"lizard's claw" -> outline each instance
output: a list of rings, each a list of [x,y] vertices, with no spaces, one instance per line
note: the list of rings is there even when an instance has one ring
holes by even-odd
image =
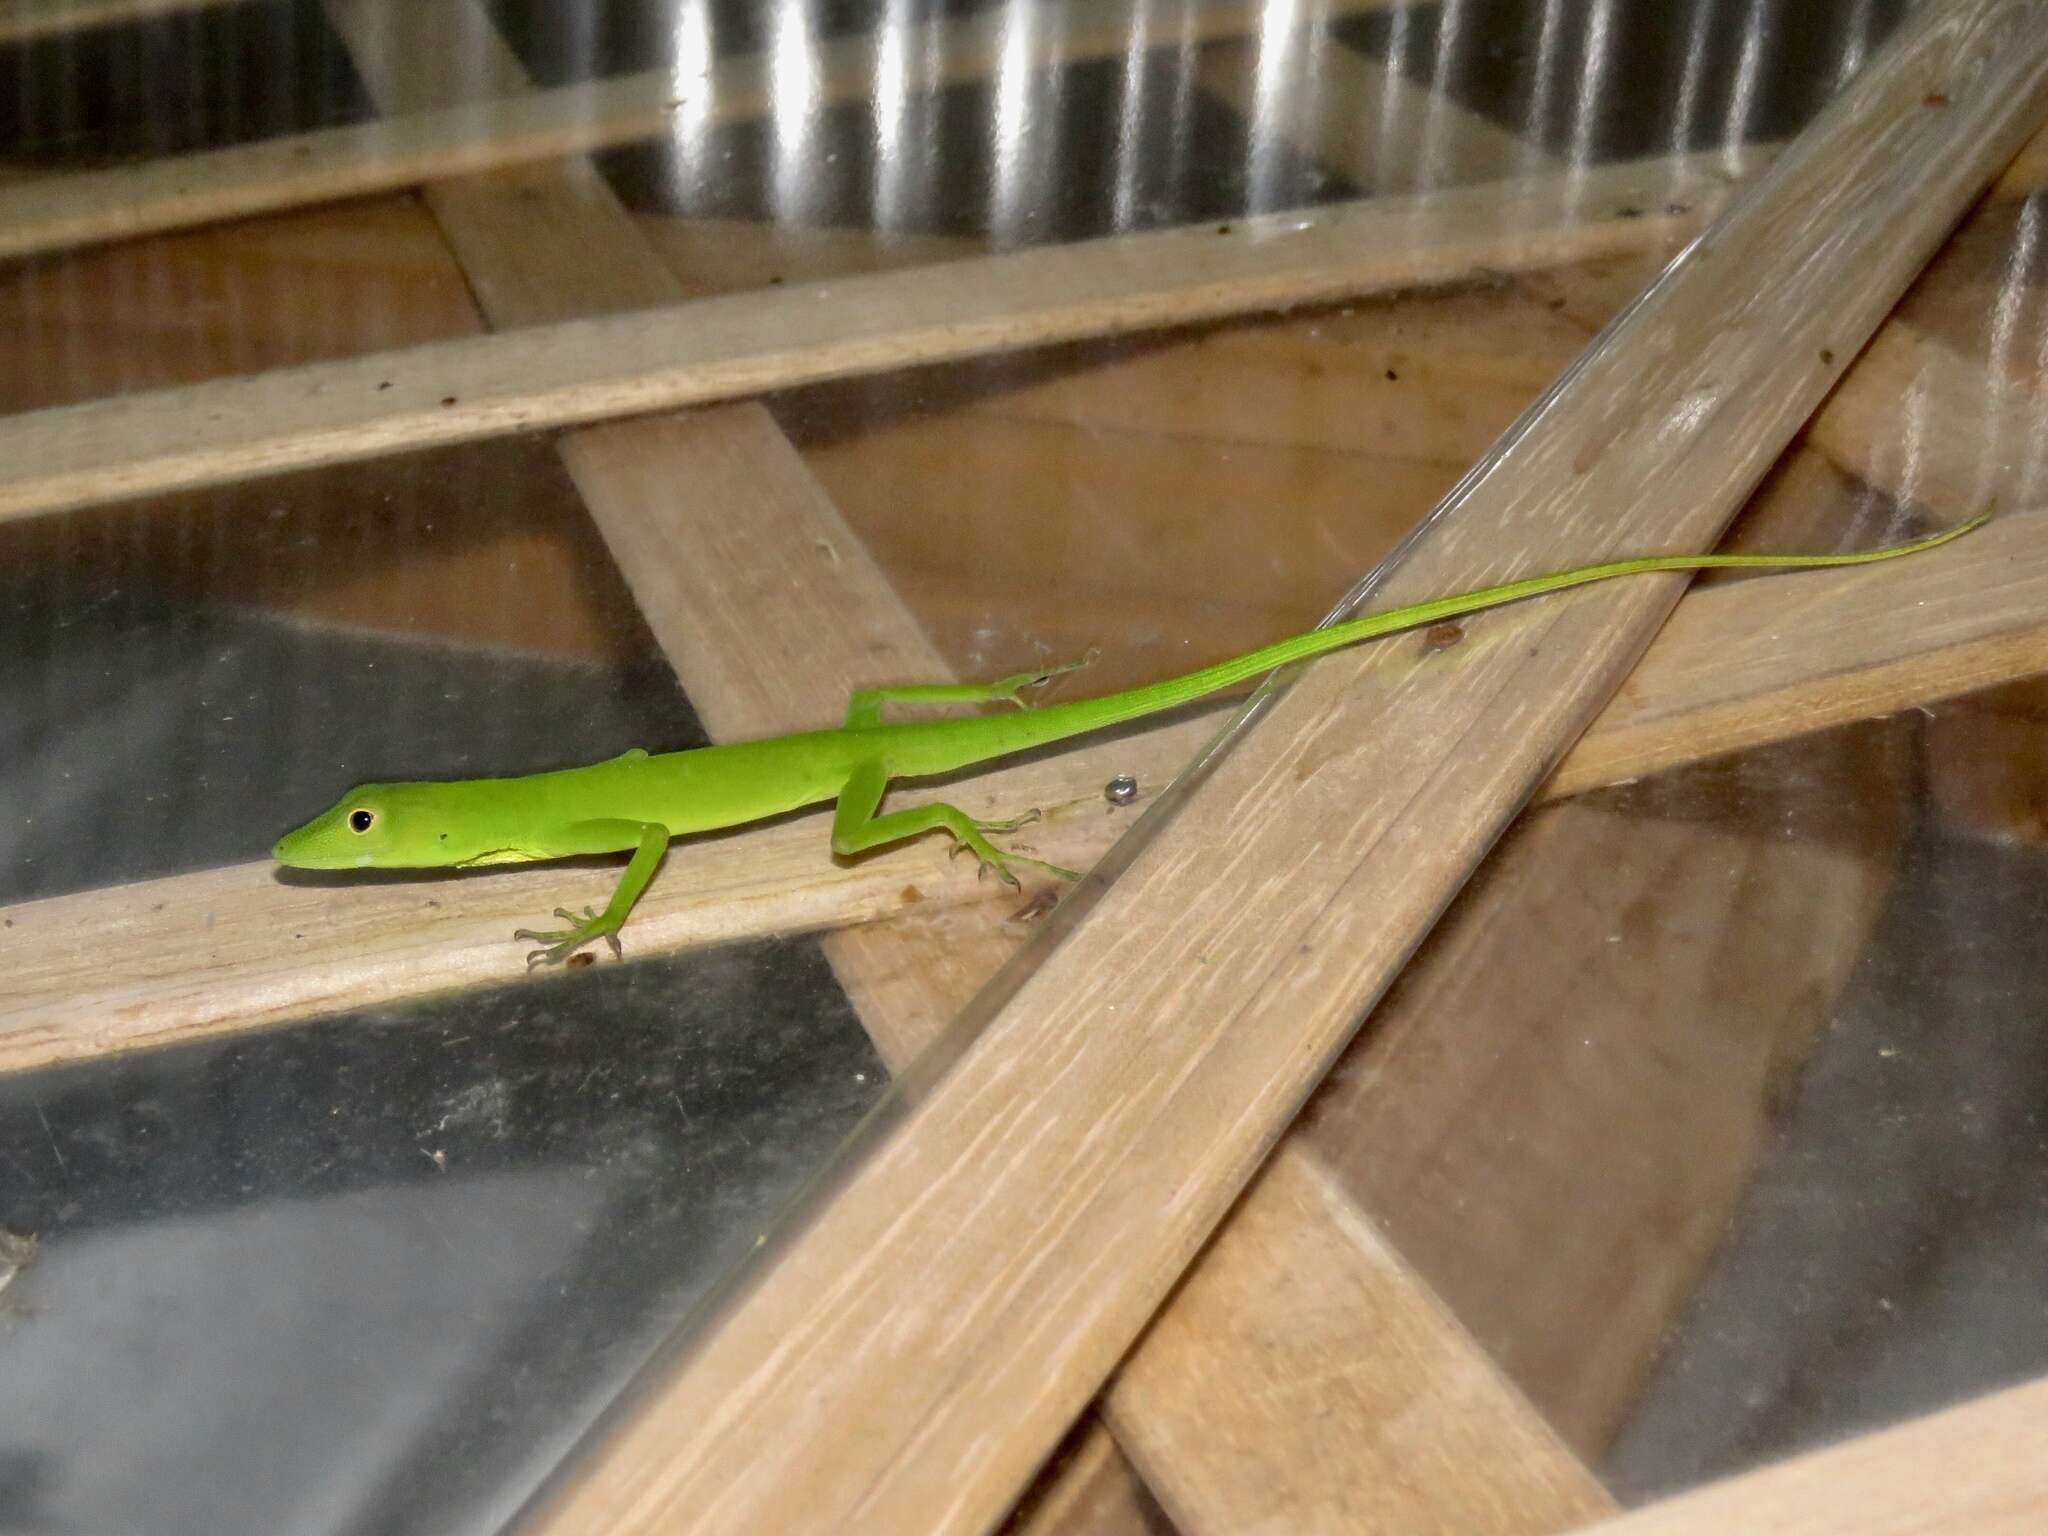
[[[990,831],[1008,832],[1041,818],[1040,810],[1033,808],[1018,816],[1000,821],[975,822],[976,836],[971,840],[957,840],[951,852],[956,855],[964,851],[973,853],[978,859],[977,879],[993,871],[1000,880],[1014,890],[1021,890],[1021,880],[1011,866],[1018,863],[1035,866],[1058,878],[1077,882],[1081,877],[1078,872],[1032,857],[998,848],[978,834]]]
[[[600,937],[607,941],[616,958],[624,958],[616,924],[607,925],[605,918],[587,906],[580,916],[563,907],[555,909],[554,915],[571,926],[560,930],[540,931],[522,928],[514,932],[514,939],[535,941],[545,947],[529,952],[526,963],[529,971],[539,965],[561,963],[586,944]]]

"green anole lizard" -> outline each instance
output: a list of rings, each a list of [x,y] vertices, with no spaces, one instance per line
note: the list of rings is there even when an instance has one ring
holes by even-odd
[[[1708,568],[1844,566],[1886,560],[1930,549],[1979,527],[1982,516],[1948,531],[1888,548],[1840,555],[1689,555],[1636,558],[1596,564],[1418,603],[1312,630],[1175,678],[1107,695],[1042,707],[1027,707],[1021,693],[1087,661],[1016,674],[985,685],[911,685],[856,690],[841,728],[651,755],[640,748],[596,764],[518,777],[362,785],[275,844],[274,857],[285,866],[310,869],[467,867],[633,850],[623,875],[603,912],[555,910],[567,927],[550,931],[517,930],[513,937],[537,942],[527,964],[556,963],[600,937],[620,954],[619,931],[676,836],[735,826],[835,800],[830,847],[842,857],[942,829],[1013,886],[1013,863],[1030,864],[1071,880],[1074,872],[995,847],[984,834],[1012,831],[1038,814],[978,823],[953,805],[938,803],[876,814],[890,781],[941,774],[1170,709],[1296,661],[1373,638],[1574,586],[1635,574]],[[889,723],[880,717],[886,702],[975,703],[1016,703],[1019,713]]]

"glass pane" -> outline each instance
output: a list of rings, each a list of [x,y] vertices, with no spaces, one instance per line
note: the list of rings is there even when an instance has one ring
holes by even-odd
[[[1060,883],[998,891],[932,839],[835,860],[823,810],[677,843],[622,940],[530,977],[512,928],[611,889],[615,856],[526,871],[271,873],[272,841],[356,782],[517,774],[832,724],[853,686],[1001,677],[1098,655],[1040,697],[1073,699],[1171,676],[1310,627],[1379,567],[1671,257],[1886,43],[1902,3],[1057,4],[112,0],[0,16],[0,317],[12,414],[375,354],[406,381],[438,379],[489,331],[528,332],[467,442],[394,411],[325,453],[274,442],[188,480],[138,451],[120,504],[14,506],[0,541],[0,931],[16,943],[0,1028],[0,1506],[58,1529],[496,1531],[653,1354],[699,1338],[711,1303],[761,1270],[996,1006],[983,983],[1050,923]],[[1701,709],[1695,741],[1523,817],[1417,958],[1297,1130],[1584,1460],[1635,1501],[2041,1371],[2039,1084],[2027,1041],[2042,842],[2035,642],[2020,620],[1874,677],[1851,659],[1745,735]],[[1971,516],[2032,517],[2041,471],[2038,175],[2026,160],[1958,232],[1730,531],[1736,550],[1864,549]],[[1007,846],[1085,867],[1112,848],[1230,713],[1205,703],[1169,737],[1146,727],[1025,765],[1058,794]],[[632,398],[707,409],[584,430],[576,318],[688,304],[690,345],[714,337],[723,390]],[[1342,276],[1285,265],[1286,236],[1344,231]],[[939,791],[990,817],[1034,808],[977,770]],[[166,395],[198,446],[246,422]],[[485,944],[463,926],[510,888],[521,904]],[[1774,621],[1828,639],[1842,613],[1786,607]],[[803,328],[823,313],[869,344],[838,351]],[[310,374],[274,380],[280,413],[302,401]],[[55,440],[103,417],[32,417]],[[2026,597],[1985,573],[1987,609]],[[1475,237],[1471,208],[1518,211]]]

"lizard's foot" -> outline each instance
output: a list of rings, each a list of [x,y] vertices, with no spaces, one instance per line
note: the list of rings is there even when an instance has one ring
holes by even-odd
[[[1005,699],[1021,708],[1033,707],[1021,696],[1023,689],[1039,687],[1049,683],[1054,677],[1086,667],[1099,658],[1099,651],[1092,646],[1085,655],[1077,660],[1003,678],[989,686],[988,697]]]
[[[572,926],[561,930],[539,931],[521,928],[513,934],[514,939],[533,941],[545,946],[529,953],[527,963],[529,971],[540,964],[559,964],[586,944],[598,938],[606,939],[616,958],[623,958],[617,922],[608,923],[604,916],[587,906],[580,916],[564,908],[556,908],[554,915]]]
[[[1078,881],[1081,877],[1079,873],[1046,861],[998,848],[980,834],[989,831],[1012,831],[1039,818],[1041,813],[1036,807],[1019,816],[1002,821],[976,823],[972,836],[962,836],[956,840],[953,852],[969,851],[979,860],[978,878],[993,872],[1002,881],[1013,889],[1021,890],[1021,881],[1011,866],[1015,864],[1031,865],[1063,880]]]

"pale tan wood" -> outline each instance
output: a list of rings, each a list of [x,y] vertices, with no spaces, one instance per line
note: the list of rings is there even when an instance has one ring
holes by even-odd
[[[1315,449],[1445,466],[1460,474],[1583,348],[1589,332],[1515,284],[1487,281],[1468,287],[1324,310],[1311,316],[1237,320],[1186,336],[1117,338],[1065,347],[1034,371],[1021,359],[1010,387],[961,403],[976,415],[1196,440]],[[1678,248],[1635,252],[1640,278],[1628,291],[1630,298]],[[1332,562],[1341,563],[1351,552],[1331,550]]]
[[[2048,670],[2048,573],[2037,554],[2048,535],[2048,515],[2009,513],[1971,535],[1971,559],[1873,568],[1870,583],[1843,583],[1837,571],[1783,590],[1754,627],[1741,620],[1748,583],[1701,591],[1679,607],[1653,649],[1545,787],[1545,797],[1560,797],[1761,743],[1889,712]],[[1682,698],[1685,723],[1679,728],[1670,704]],[[1793,651],[1801,658],[1796,675],[1784,665]]]
[[[1532,1438],[1511,1391],[1470,1399],[1437,1427],[1445,1446],[1494,1437],[1525,1456],[1467,1458],[1495,1476],[1389,1477],[1356,1464],[1377,1452],[1383,1427],[1347,1377],[1369,1371],[1373,1392],[1428,1400],[1432,1377],[1380,1349],[1381,1315],[1327,1299],[1369,1292],[1386,1308],[1413,1296],[1425,1333],[1443,1307],[1424,1284],[1393,1285],[1359,1244],[1336,1244],[1335,1233],[1393,1223],[1442,1295],[1453,1298],[1580,1454],[1598,1456],[1726,1223],[1764,1133],[1769,1103],[1855,961],[1887,888],[1909,789],[1903,722],[1890,721],[1849,738],[1800,743],[1788,773],[1749,758],[1660,786],[1654,805],[1616,808],[1610,796],[1535,815],[1514,828],[1427,943],[1125,1363],[1110,1393],[1111,1414],[1142,1413],[1128,1440],[1259,1442],[1253,1426],[1276,1422],[1314,1450],[1289,1480],[1240,1455],[1237,1510],[1216,1529],[1253,1528],[1252,1508],[1277,1507],[1288,1530],[1325,1518],[1395,1529],[1557,1529],[1550,1492],[1569,1464],[1526,1455],[1554,1442],[1547,1424]],[[1348,1187],[1322,1186],[1346,1218],[1318,1234],[1264,1232],[1263,1190],[1285,1160],[1319,1161],[1315,1146],[1345,1159]],[[1814,542],[1798,525],[1854,515],[1851,487],[1780,474],[1745,529]],[[1315,1340],[1311,1377],[1338,1377],[1308,1408],[1265,1379],[1297,1335]],[[1197,1308],[1215,1269],[1239,1271],[1245,1292],[1268,1267],[1265,1306]],[[1602,1168],[1599,1200],[1585,1199],[1586,1168]],[[1178,1484],[1155,1478],[1171,1504]]]
[[[733,407],[666,422],[656,442],[639,422],[580,434],[599,463],[644,467],[656,480],[638,500],[641,546],[623,558],[645,560],[662,571],[660,590],[641,582],[650,613],[715,734],[753,734],[836,719],[850,687],[887,678],[947,675],[938,656],[914,657],[921,640],[873,566],[758,407]],[[1308,1276],[1370,1292],[1378,1311],[1327,1313],[1316,1343],[1326,1349],[1361,1345],[1388,1318],[1406,1320],[1437,1349],[1406,1364],[1456,1378],[1457,1389],[1440,1401],[1423,1391],[1404,1406],[1405,1442],[1451,1461],[1485,1440],[1491,1472],[1485,1478],[1415,1482],[1403,1509],[1462,1529],[1487,1510],[1487,1531],[1544,1531],[1607,1506],[1588,1495],[1592,1479],[1547,1437],[1475,1350],[1454,1371],[1442,1367],[1457,1349],[1427,1292],[1403,1283],[1394,1266],[1289,1197],[1285,1179],[1245,1203],[1259,1217],[1234,1245],[1223,1289],[1190,1287],[1211,1309],[1139,1357],[1168,1362],[1174,1379],[1209,1368],[1211,1385],[1240,1376],[1241,1357],[1216,1352],[1216,1310],[1259,1298],[1253,1312],[1269,1330],[1290,1327],[1279,1286]],[[1358,1393],[1318,1405],[1319,1438],[1297,1433],[1301,1402],[1274,1393],[1164,1392],[1138,1384],[1118,1388],[1120,1434],[1150,1446],[1147,1478],[1188,1532],[1243,1530],[1247,1510],[1289,1511],[1333,1490],[1375,1486],[1384,1472],[1372,1397]],[[1030,903],[975,904],[829,936],[826,953],[891,1068],[905,1066],[1032,930]],[[1080,1519],[1128,1518],[1143,1502],[1128,1490],[1108,1499],[1075,1486],[1047,1496],[1076,1530]],[[1453,1413],[1449,1434],[1438,1436],[1435,1409]],[[660,498],[660,486],[690,485],[690,496]],[[1113,1475],[1092,1463],[1085,1471],[1099,1484]]]
[[[1907,723],[1890,721],[1541,810],[1519,822],[1409,967],[1304,1117],[1300,1132],[1581,1456],[1600,1457],[1718,1247],[1771,1133],[1774,1109],[1860,957],[1888,893],[1915,779]]]
[[[1122,1352],[1389,977],[1511,812],[1626,671],[1677,594],[1648,584],[1517,610],[1443,666],[1401,667],[1394,647],[1313,667],[1215,769],[918,1100],[879,1130],[824,1209],[779,1245],[717,1327],[590,1459],[535,1527],[550,1532],[869,1526],[971,1531],[991,1525]],[[1617,508],[1636,506],[1634,537],[1695,543],[1719,530],[1835,376],[1814,366],[1822,333],[1861,344],[1961,210],[2035,126],[2048,73],[2048,41],[2018,4],[1960,4],[1919,10],[1770,174],[1575,373],[1509,453],[1510,472],[1479,476],[1455,515],[1405,561],[1384,597],[1461,585],[1484,551],[1545,567],[1611,552]],[[1945,111],[1923,106],[1929,78],[1953,87]]]
[[[206,230],[81,254],[64,262],[28,263],[0,268],[0,339],[11,364],[0,377],[0,410],[12,412],[274,369],[476,334],[481,329],[476,310],[432,223],[412,199],[389,199],[284,215],[229,230]]]
[[[13,43],[52,35],[145,20],[225,4],[229,0],[12,0],[0,8],[0,43]]]
[[[0,190],[0,257],[29,255],[415,185],[759,117],[772,106],[774,60],[758,55],[718,60],[700,81],[681,81],[664,69],[408,113],[369,125],[328,128],[117,169],[48,178]],[[1177,43],[1235,35],[1258,25],[1262,9],[1248,0],[1189,0],[1166,15],[1135,0],[1074,0],[1062,10],[1064,25],[1016,32],[1002,10],[924,23],[892,36],[906,90],[918,92],[984,78],[998,66],[1035,68],[1124,53],[1148,24]],[[878,81],[880,32],[819,40],[809,48],[820,105],[866,100]],[[1324,16],[1384,8],[1392,0],[1333,0],[1317,9]]]
[[[708,730],[726,740],[837,722],[852,687],[900,677],[943,677],[944,666],[784,440],[765,407],[749,404],[584,430],[559,440],[563,460]],[[429,186],[424,193],[494,324],[514,326],[676,300],[688,284],[662,262],[587,160],[574,160]],[[478,90],[509,94],[529,84],[476,0],[424,0],[395,16],[368,0],[327,0],[330,16],[386,111],[433,106]],[[891,1069],[907,1061],[960,963],[1006,941],[1004,913],[981,903],[952,915],[961,933],[948,970],[928,964],[883,992],[856,984],[848,992]],[[1099,1435],[1089,1454],[1052,1479],[1042,1498],[1076,1536],[1138,1536],[1157,1527],[1156,1509],[1115,1447]],[[902,953],[904,935],[878,923],[826,936],[825,955],[839,973],[867,980],[883,957]],[[461,59],[453,75],[441,61]]]
[[[645,213],[637,218],[643,234],[677,273],[687,274],[691,286],[718,293],[742,292],[778,284],[815,282],[986,255],[986,243],[969,237],[856,227],[802,226],[716,218],[678,218]]]
[[[142,1048],[464,985],[517,982],[527,948],[509,937],[559,904],[601,902],[618,879],[616,868],[571,866],[383,883],[281,881],[274,865],[260,862],[19,904],[0,912],[15,961],[0,1006],[0,1070],[16,1070],[123,1049]],[[626,940],[629,955],[860,923],[938,902],[997,900],[1013,911],[1028,907],[1038,887],[999,895],[930,838],[914,850],[843,866],[830,859],[824,820],[803,819],[673,849],[670,869],[636,909]],[[1130,816],[1105,816],[1104,773],[1132,767],[1154,786],[1197,749],[1214,725],[1194,722],[1175,740],[1155,737],[1094,762],[1063,759],[1064,769],[976,787],[953,786],[946,798],[991,818],[1042,802],[1048,815],[1020,844],[1058,862],[1088,863]]]
[[[2008,505],[2040,476],[2041,464],[2027,449],[2042,410],[2040,398],[2016,381],[1998,379],[1984,366],[1910,324],[1894,321],[1879,332],[1809,428],[1808,442],[1851,473],[1902,500],[1921,502],[1947,517],[1967,516],[2002,499]]]
[[[1540,147],[1443,94],[1412,82],[1398,70],[1336,41],[1300,57],[1298,71],[1277,78],[1262,68],[1261,45],[1227,41],[1204,51],[1200,76],[1203,89],[1229,106],[1263,142],[1284,142],[1339,172],[1358,189],[1384,194],[1531,174],[1555,164]]]
[[[1946,1410],[1662,1501],[1613,1520],[1583,1527],[1580,1536],[1902,1536],[2032,1536],[2048,1523],[2048,1381],[2036,1380]]]
[[[24,947],[0,1006],[0,1071],[162,1043],[466,984],[517,980],[523,950],[506,936],[572,894],[577,905],[605,893],[616,876],[608,869],[542,868],[385,884],[284,885],[265,863],[16,905],[0,913]],[[1765,697],[1803,702],[1754,711],[1791,737],[1846,713],[1812,683],[1818,674],[1877,714],[2038,670],[2044,631],[2038,594],[2048,582],[2048,540],[2034,533],[2048,512],[2020,514],[1909,563],[1745,582],[1689,595],[1610,710],[1645,753],[1640,762],[1606,749],[1604,713],[1545,787],[1548,795],[1716,755],[1755,740],[1751,713],[1719,688],[1718,663],[1731,657]],[[982,888],[932,840],[840,867],[827,857],[822,816],[677,845],[626,934],[633,953],[866,922],[896,913],[987,899],[1026,928],[1042,914],[1031,902]],[[1024,840],[1055,861],[1084,867],[1096,861],[1132,819],[1103,800],[1101,787],[1116,774],[1133,773],[1148,796],[1181,771],[1213,734],[1220,715],[1213,713],[1085,744],[1039,763],[996,769],[945,790],[967,809],[1001,816],[1038,803],[1058,812]],[[1902,636],[1924,631],[1938,648],[1931,664],[1894,642],[1872,648],[1873,677],[1841,670],[1841,657],[1816,641],[1803,583],[1842,581],[1846,589],[1826,624],[1869,634],[1911,609]],[[1732,723],[1732,740],[1695,727],[1685,709],[1662,699],[1660,678],[1705,690],[1702,706]],[[1941,600],[1921,603],[1911,572],[1918,571]],[[1641,728],[1648,717],[1668,725],[1668,738]],[[1753,659],[1775,637],[1774,664]],[[1390,646],[1413,657],[1413,638]]]
[[[1519,185],[1509,194],[1474,188],[1237,222],[1226,235],[1208,224],[614,315],[0,419],[0,518],[458,441],[695,404],[840,377],[1371,292],[1462,280],[1477,271],[1539,267],[1655,241],[1694,221],[1727,174],[1723,156],[1597,168],[1573,178]],[[1644,219],[1619,212],[1676,198],[1691,212]]]
[[[1310,1152],[1291,1139],[1274,1155],[1123,1368],[1104,1401],[1110,1422],[1174,1517],[1189,1531],[1401,1533],[1436,1529],[1478,1536],[1545,1536],[1615,1508],[1597,1482],[1556,1440]],[[1245,1340],[1246,1348],[1218,1348],[1218,1340]],[[1213,1454],[1220,1438],[1233,1454]]]

